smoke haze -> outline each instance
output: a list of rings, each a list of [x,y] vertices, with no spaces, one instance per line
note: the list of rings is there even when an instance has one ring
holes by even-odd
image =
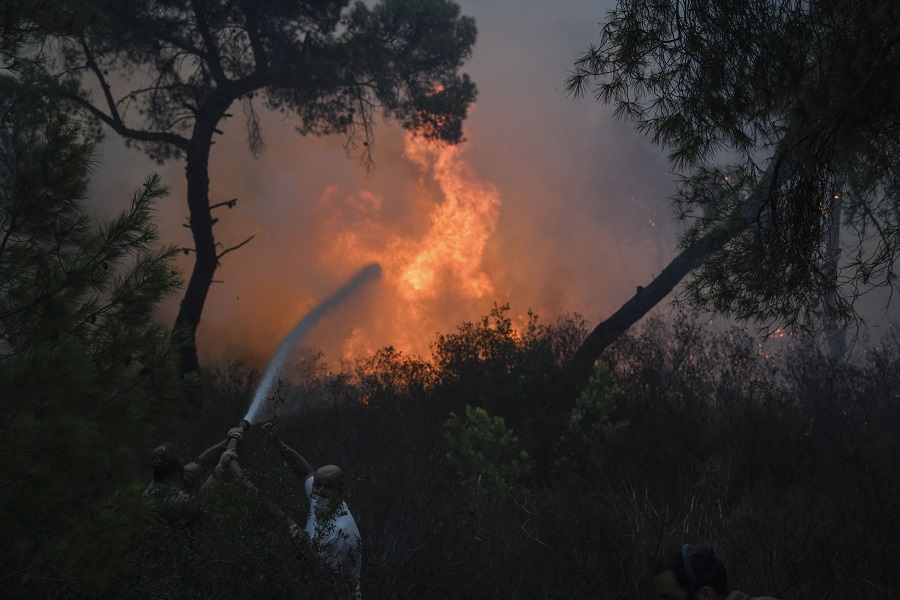
[[[269,362],[261,378],[245,418],[248,423],[256,423],[259,412],[287,359],[293,352],[294,348],[310,329],[316,325],[320,320],[339,307],[345,302],[362,291],[366,285],[371,283],[381,277],[381,267],[376,264],[371,264],[364,267],[348,282],[306,315],[292,328],[288,334],[279,344],[274,356]]]
[[[677,233],[667,202],[675,187],[663,153],[626,125],[614,122],[609,109],[588,98],[576,101],[566,96],[563,83],[574,62],[596,37],[609,2],[563,1],[462,0],[463,13],[475,18],[479,31],[473,57],[464,67],[479,87],[478,101],[465,125],[466,143],[443,154],[416,146],[395,124],[378,124],[374,146],[375,170],[369,174],[355,157],[348,158],[341,137],[305,138],[294,132],[291,120],[258,107],[266,149],[258,160],[247,151],[242,107],[236,106],[211,152],[211,203],[239,198],[234,209],[216,208],[215,239],[227,248],[255,235],[248,245],[224,257],[205,306],[197,340],[202,364],[240,357],[261,368],[296,321],[367,263],[378,262],[383,266],[382,282],[323,321],[305,339],[310,347],[323,350],[328,364],[365,355],[384,345],[427,356],[435,334],[452,332],[461,321],[481,318],[496,303],[510,303],[514,317],[533,309],[544,321],[577,311],[593,325],[616,309],[673,258]],[[176,162],[159,167],[109,133],[101,149],[100,163],[92,188],[98,207],[119,209],[148,172],[158,169],[173,192],[160,208],[158,222],[166,241],[190,248],[183,165]],[[163,308],[161,319],[173,322],[178,298]],[[183,257],[185,277],[190,275],[191,257]]]

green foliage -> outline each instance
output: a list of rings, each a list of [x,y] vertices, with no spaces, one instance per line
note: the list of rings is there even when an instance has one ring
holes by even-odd
[[[573,431],[580,431],[586,439],[601,437],[614,437],[617,431],[627,426],[627,422],[611,422],[612,415],[616,409],[617,398],[621,396],[621,390],[615,383],[611,372],[604,362],[599,362],[597,367],[588,384],[579,397],[570,417],[570,426]]]
[[[461,142],[461,124],[476,93],[474,84],[457,70],[470,55],[477,34],[473,18],[461,16],[459,6],[450,0],[385,0],[372,6],[340,0],[291,3],[279,2],[255,3],[221,0],[206,3],[104,0],[96,2],[97,17],[83,22],[77,35],[39,27],[25,40],[38,47],[44,36],[52,36],[62,49],[57,55],[40,49],[61,84],[96,78],[112,95],[109,103],[94,104],[86,89],[71,95],[130,142],[142,146],[154,159],[165,160],[186,155],[192,132],[203,130],[208,135],[234,101],[243,102],[250,150],[257,155],[264,149],[259,120],[253,104],[258,94],[268,107],[298,115],[302,134],[346,134],[349,147],[358,148],[369,161],[375,115],[380,111],[428,137],[451,143]],[[133,84],[117,92],[118,86],[106,78],[112,71]],[[153,84],[148,86],[136,73],[148,73]]]
[[[446,399],[450,408],[460,411],[465,403],[482,406],[491,413],[503,415],[509,424],[521,433],[541,440],[535,455],[546,457],[557,440],[565,417],[554,409],[560,397],[575,392],[568,389],[568,382],[564,374],[564,366],[585,336],[584,320],[577,315],[548,325],[539,322],[537,315],[530,311],[516,327],[509,313],[509,304],[495,306],[488,315],[477,321],[460,324],[454,334],[440,335],[431,347],[438,386],[435,393]]]
[[[91,147],[69,120],[58,116],[28,136],[27,128],[6,129],[3,144],[4,190],[0,204],[0,375],[4,395],[0,410],[0,490],[0,582],[10,594],[32,596],[98,591],[129,561],[128,538],[141,519],[143,505],[132,469],[137,453],[146,450],[152,418],[161,405],[178,394],[167,331],[153,320],[157,302],[176,291],[179,279],[172,262],[177,250],[161,246],[152,220],[154,202],[167,193],[155,175],[148,178],[123,214],[95,228],[82,206],[91,159]]]
[[[435,365],[446,384],[464,382],[484,394],[508,381],[511,374],[517,370],[516,358],[520,356],[519,350],[522,346],[521,335],[512,327],[512,321],[507,314],[509,310],[509,305],[495,306],[490,314],[475,322],[467,322],[459,325],[457,333],[448,335],[440,335],[432,347]]]
[[[563,460],[572,460],[575,464],[571,466],[561,465],[561,468],[588,473],[599,471],[602,467],[605,460],[604,452],[607,445],[618,440],[623,430],[629,426],[629,421],[617,419],[617,403],[622,395],[622,390],[615,382],[613,375],[608,366],[601,361],[597,366],[586,387],[579,396],[569,418],[566,431],[560,442]]]
[[[360,361],[356,368],[356,376],[360,384],[364,402],[373,407],[381,405],[385,402],[396,403],[399,398],[420,398],[434,385],[435,371],[431,364],[417,358],[407,356],[391,346],[379,350],[371,357]]]
[[[22,70],[25,65],[31,62],[34,57],[22,52],[20,46],[24,44],[35,29],[60,33],[71,33],[79,30],[84,24],[95,16],[93,0],[6,0],[0,13],[0,66],[14,72]]]
[[[352,57],[354,66],[362,70],[361,75],[380,80],[373,87],[374,95],[387,114],[396,117],[403,126],[427,138],[453,144],[462,142],[462,123],[476,94],[476,87],[466,74],[459,75],[456,71],[470,56],[477,34],[474,19],[460,15],[460,7],[452,0],[384,0],[370,9],[361,3],[355,4],[346,16],[347,31],[354,37],[344,36],[343,42],[347,43],[347,58]],[[359,101],[358,92],[350,91],[341,109],[345,122],[354,123],[369,137],[369,125],[365,123],[365,109]],[[342,70],[347,61],[336,55],[337,63]]]
[[[464,416],[457,416],[453,411],[445,423],[445,437],[448,447],[447,460],[458,470],[462,486],[470,489],[474,498],[478,499],[486,495],[501,497],[509,492],[516,483],[527,477],[533,467],[528,452],[519,449],[518,439],[512,430],[507,428],[503,418],[492,416],[483,408],[466,405]]]

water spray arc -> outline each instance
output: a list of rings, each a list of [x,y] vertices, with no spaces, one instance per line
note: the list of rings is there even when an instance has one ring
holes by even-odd
[[[289,354],[303,336],[328,313],[338,307],[349,298],[366,285],[380,278],[381,274],[381,266],[374,263],[363,267],[357,274],[335,293],[313,309],[302,319],[295,326],[282,341],[279,345],[274,356],[269,363],[257,389],[244,420],[249,424],[256,422],[258,414],[273,385],[275,378]]]

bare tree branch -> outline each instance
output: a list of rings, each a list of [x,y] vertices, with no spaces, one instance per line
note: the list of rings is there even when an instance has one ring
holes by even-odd
[[[216,255],[217,262],[221,258],[228,253],[238,249],[245,245],[253,239],[254,239],[255,235],[251,235],[251,236],[242,242],[236,245],[231,247],[224,250],[220,253]]]
[[[239,199],[235,198],[231,200],[210,205],[210,210],[212,210],[219,207],[226,206],[230,209],[234,207]]]

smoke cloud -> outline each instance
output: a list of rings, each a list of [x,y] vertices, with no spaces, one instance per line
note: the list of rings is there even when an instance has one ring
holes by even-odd
[[[461,321],[481,318],[496,303],[510,303],[513,315],[524,315],[530,307],[545,321],[577,311],[593,325],[610,314],[665,266],[674,254],[678,229],[667,204],[675,182],[662,152],[592,99],[573,100],[565,94],[564,81],[575,60],[599,35],[599,24],[612,2],[513,0],[461,0],[462,12],[475,18],[479,32],[472,59],[464,67],[479,87],[478,101],[464,127],[467,140],[448,157],[414,147],[396,124],[378,124],[374,150],[376,169],[371,173],[346,151],[339,137],[305,138],[295,132],[290,119],[261,110],[265,150],[258,160],[249,154],[239,107],[212,149],[210,199],[215,202],[239,198],[234,209],[217,208],[216,240],[228,248],[253,235],[251,243],[224,258],[206,303],[197,339],[202,363],[240,359],[262,367],[297,320],[364,265],[376,261],[384,268],[382,283],[363,297],[353,299],[312,330],[303,343],[323,351],[326,362],[336,365],[388,345],[427,357],[436,333],[451,333]],[[148,171],[159,169],[174,193],[159,209],[158,221],[166,240],[190,248],[183,165],[172,163],[160,168],[110,134],[103,145],[93,194],[100,211],[120,208]],[[162,309],[161,318],[171,324],[178,306],[176,299]],[[188,276],[193,257],[186,256],[182,266]],[[449,183],[450,174],[464,183]]]
[[[249,423],[255,423],[264,400],[268,397],[276,378],[293,349],[306,334],[313,327],[323,318],[349,299],[360,292],[366,285],[378,279],[381,274],[381,267],[376,264],[371,264],[364,267],[348,282],[332,295],[311,311],[297,323],[280,343],[275,354],[264,372],[247,413],[244,419]]]
[[[661,153],[626,126],[613,123],[609,110],[589,99],[575,101],[565,95],[564,80],[575,59],[597,36],[605,5],[572,0],[559,3],[464,0],[463,13],[474,17],[480,31],[473,56],[465,67],[479,87],[479,99],[464,127],[467,140],[442,167],[439,157],[411,148],[404,132],[393,123],[378,124],[374,150],[376,168],[370,174],[355,157],[348,157],[341,138],[304,138],[295,132],[290,119],[258,109],[266,148],[258,160],[247,151],[241,109],[222,128],[211,155],[211,201],[239,200],[233,209],[217,208],[216,240],[227,248],[255,235],[251,243],[224,257],[206,304],[197,337],[202,361],[206,363],[239,358],[261,367],[296,321],[368,262],[379,262],[384,268],[383,285],[348,304],[312,330],[303,343],[323,351],[330,365],[391,345],[426,357],[436,334],[452,332],[461,321],[481,318],[496,303],[510,303],[513,315],[524,315],[530,307],[545,320],[576,311],[594,323],[612,312],[671,258],[674,237],[666,206],[673,182]],[[101,210],[120,207],[148,171],[159,170],[173,193],[159,209],[158,222],[167,241],[190,248],[183,164],[156,165],[109,133],[101,149],[100,164],[91,188]],[[468,193],[440,180],[442,168],[452,170],[485,199],[481,205]],[[430,260],[435,261],[417,292],[409,281],[413,270]],[[173,322],[178,299],[163,307],[161,318]],[[181,263],[187,278],[193,261],[189,254]],[[469,252],[465,257],[446,258],[450,251]],[[451,224],[436,222],[442,209],[447,219]],[[353,320],[340,318],[341,311],[352,311]],[[451,228],[470,228],[465,237]]]

